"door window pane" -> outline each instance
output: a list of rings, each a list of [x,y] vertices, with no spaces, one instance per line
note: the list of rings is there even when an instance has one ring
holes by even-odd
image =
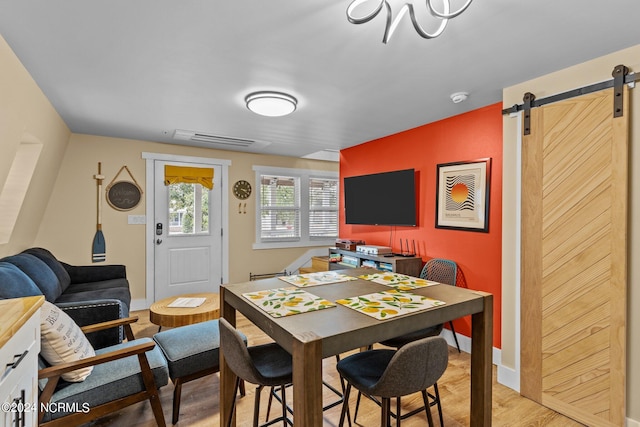
[[[169,218],[169,235],[202,234],[209,232],[209,190],[205,188],[200,184],[194,184],[179,183],[168,185],[169,196],[168,200]]]

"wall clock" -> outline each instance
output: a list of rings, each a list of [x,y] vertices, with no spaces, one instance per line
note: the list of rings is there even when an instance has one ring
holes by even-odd
[[[239,180],[234,184],[233,189],[233,193],[238,199],[243,200],[247,199],[251,194],[252,189],[250,183],[245,180]]]

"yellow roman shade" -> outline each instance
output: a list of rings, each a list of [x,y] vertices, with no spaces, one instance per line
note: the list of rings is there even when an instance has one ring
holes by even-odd
[[[210,190],[213,189],[213,180],[214,172],[213,168],[203,168],[189,167],[165,165],[165,175],[164,184],[167,185],[179,183],[200,184]]]

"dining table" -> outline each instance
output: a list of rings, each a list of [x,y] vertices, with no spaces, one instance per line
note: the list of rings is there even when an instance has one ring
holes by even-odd
[[[376,318],[344,305],[345,300],[390,290],[388,285],[362,278],[380,272],[367,268],[350,268],[343,270],[334,270],[330,273],[350,279],[300,288],[318,298],[335,304],[328,308],[279,317],[253,301],[251,296],[293,286],[279,277],[222,285],[220,289],[221,316],[235,326],[236,313],[240,313],[291,354],[293,362],[293,421],[295,426],[312,427],[323,426],[322,379],[322,359],[357,349],[430,326],[441,324],[466,316],[471,315],[470,396],[470,426],[490,426],[492,417],[492,347],[493,325],[493,295],[486,292],[443,284],[433,284],[409,290],[413,293],[441,303],[427,308],[387,318]],[[233,403],[236,377],[220,353],[220,423],[229,419]],[[235,426],[235,413],[231,425]]]

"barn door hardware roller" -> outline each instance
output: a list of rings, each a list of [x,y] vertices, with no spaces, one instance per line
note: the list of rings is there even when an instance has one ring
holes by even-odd
[[[625,83],[625,79],[629,72],[628,66],[621,65],[617,65],[613,70],[612,74],[613,78],[614,94],[614,106],[613,117],[619,117],[623,116],[623,87]]]
[[[523,110],[524,112],[523,123],[524,121],[523,134],[528,136],[531,132],[530,115],[531,117],[531,109],[535,100],[535,95],[530,92],[526,92],[523,98]]]

